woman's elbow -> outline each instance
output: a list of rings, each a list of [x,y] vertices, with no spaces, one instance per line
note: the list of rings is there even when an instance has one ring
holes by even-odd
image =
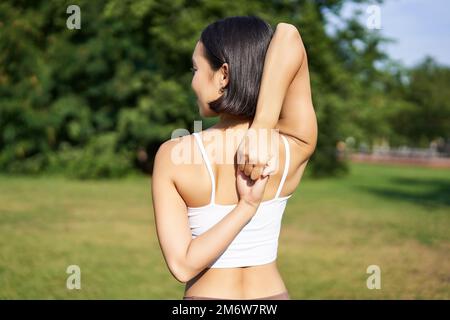
[[[288,52],[294,56],[299,60],[299,64],[302,65],[307,56],[306,50],[304,45],[299,31],[296,26],[286,23],[278,23],[276,31],[277,30],[283,38],[284,36],[285,42],[289,47],[289,51]]]
[[[188,274],[180,273],[172,273],[175,279],[181,283],[186,283],[191,279],[193,278],[187,275]]]
[[[277,30],[284,32],[291,33],[297,33],[299,34],[297,27],[292,24],[281,22],[277,24],[276,29]]]
[[[182,283],[185,283],[191,280],[195,275],[193,271],[182,263],[173,263],[169,265],[169,267],[170,271],[176,280]]]

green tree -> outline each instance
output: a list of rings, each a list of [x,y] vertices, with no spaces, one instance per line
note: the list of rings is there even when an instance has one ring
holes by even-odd
[[[399,143],[406,140],[429,139],[448,132],[448,101],[444,87],[448,80],[448,71],[429,63],[412,72],[407,83],[401,82],[397,74],[388,68],[376,67],[381,63],[389,66],[389,60],[379,48],[386,39],[363,26],[357,16],[341,20],[343,26],[334,34],[326,33],[327,13],[339,17],[343,6],[349,3],[367,4],[381,2],[368,0],[270,1],[255,0],[226,2],[217,0],[200,1],[110,0],[36,1],[1,1],[0,6],[0,170],[6,172],[22,172],[61,171],[83,178],[119,176],[137,167],[152,169],[152,159],[161,142],[169,139],[174,129],[185,128],[192,132],[194,120],[199,119],[195,96],[190,87],[191,77],[190,68],[192,52],[201,32],[209,23],[227,16],[244,15],[257,15],[274,26],[279,22],[290,22],[299,28],[308,52],[314,103],[319,124],[318,146],[310,162],[311,172],[316,176],[335,174],[347,171],[346,163],[337,158],[336,143],[351,135],[358,141],[371,142],[381,137],[388,137]],[[81,8],[81,29],[68,30],[66,8],[73,3]],[[399,128],[395,120],[401,115],[408,124]],[[203,119],[205,129],[218,119]],[[432,85],[437,82],[443,83],[436,88]],[[420,122],[417,117],[429,120]]]

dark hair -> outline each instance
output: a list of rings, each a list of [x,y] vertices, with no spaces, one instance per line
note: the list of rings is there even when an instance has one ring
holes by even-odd
[[[264,64],[265,56],[273,34],[273,30],[271,26],[261,19],[255,16],[236,16],[225,18],[217,21],[207,26],[201,34],[200,40],[205,48],[204,54],[212,69],[215,71],[221,67],[223,63],[228,63],[229,67],[229,81],[222,96],[216,100],[209,103],[210,108],[218,113],[226,113],[249,118],[253,118],[255,114]]]

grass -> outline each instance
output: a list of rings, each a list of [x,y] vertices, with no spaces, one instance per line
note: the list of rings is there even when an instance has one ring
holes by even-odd
[[[332,178],[313,180],[306,175],[289,203],[284,215],[278,254],[278,265],[292,299],[450,299],[450,170],[362,164],[351,164],[351,175],[344,178]],[[150,178],[142,177],[104,181],[74,181],[59,177],[23,177],[2,175],[0,179],[0,299],[182,299],[184,286],[171,277],[162,257],[155,231],[151,201]],[[74,264],[81,267],[81,290],[66,289],[67,267]],[[378,265],[381,269],[381,290],[369,290],[366,285],[368,265]]]

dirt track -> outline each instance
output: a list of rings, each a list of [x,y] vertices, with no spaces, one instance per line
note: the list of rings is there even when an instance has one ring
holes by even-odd
[[[438,157],[430,158],[420,158],[400,157],[381,155],[359,154],[353,153],[355,154],[347,155],[347,157],[350,161],[358,163],[368,163],[389,164],[393,164],[413,166],[421,166],[435,168],[445,168],[450,169],[450,158],[436,158]]]

